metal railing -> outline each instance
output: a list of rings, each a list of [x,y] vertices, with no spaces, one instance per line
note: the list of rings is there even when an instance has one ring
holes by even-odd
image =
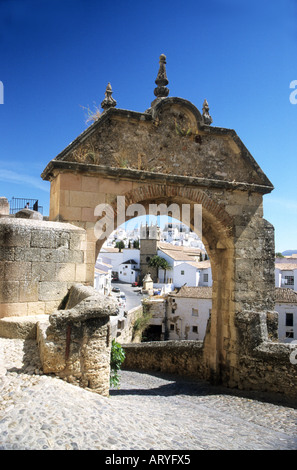
[[[14,198],[14,196],[10,202],[10,214],[14,214],[21,210],[22,209],[27,208],[31,210],[37,211],[43,214],[43,206],[40,206],[37,199],[21,198]]]

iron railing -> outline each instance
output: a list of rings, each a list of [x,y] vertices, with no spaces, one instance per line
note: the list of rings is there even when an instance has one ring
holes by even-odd
[[[43,214],[43,206],[40,206],[37,199],[21,198],[14,198],[14,196],[10,202],[10,214],[14,214],[21,210],[22,209],[27,208],[32,210],[37,211]]]

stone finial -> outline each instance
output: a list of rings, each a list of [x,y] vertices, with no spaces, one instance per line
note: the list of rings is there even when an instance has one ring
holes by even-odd
[[[154,90],[154,93],[157,98],[167,97],[169,93],[169,89],[165,86],[169,83],[167,78],[166,69],[166,56],[163,54],[161,54],[159,59],[159,63],[160,65],[157,77],[155,81],[155,82],[157,86]]]
[[[112,107],[115,107],[117,103],[111,95],[112,95],[112,88],[110,83],[108,83],[105,93],[105,97],[101,104],[102,109],[105,110],[106,110]]]
[[[209,114],[209,106],[207,101],[205,98],[203,105],[202,111],[203,120],[204,124],[210,125],[213,121],[211,116]]]

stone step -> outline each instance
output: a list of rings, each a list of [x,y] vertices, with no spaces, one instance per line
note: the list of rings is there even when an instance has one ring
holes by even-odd
[[[36,333],[37,329],[36,326],[38,322],[47,322],[49,317],[48,315],[44,315],[40,315],[32,316],[23,316],[7,317],[0,319],[0,337],[4,338],[13,339],[36,339]]]

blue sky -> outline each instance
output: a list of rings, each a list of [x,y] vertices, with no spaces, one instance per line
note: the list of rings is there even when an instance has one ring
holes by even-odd
[[[107,83],[111,82],[118,108],[146,111],[154,97],[153,92],[160,53],[166,54],[170,95],[188,99],[201,110],[204,99],[208,100],[214,125],[234,129],[274,185],[276,190],[264,197],[264,215],[276,228],[276,251],[297,248],[296,135],[297,105],[290,102],[290,83],[297,78],[296,54],[297,36],[297,0],[252,0],[248,1],[226,0],[151,1],[51,0],[0,0],[0,80],[4,86],[4,103],[0,105],[0,196],[34,198],[39,199],[46,215],[49,209],[49,183],[42,180],[39,176],[49,161],[53,158],[86,128],[84,107],[101,104]]]

